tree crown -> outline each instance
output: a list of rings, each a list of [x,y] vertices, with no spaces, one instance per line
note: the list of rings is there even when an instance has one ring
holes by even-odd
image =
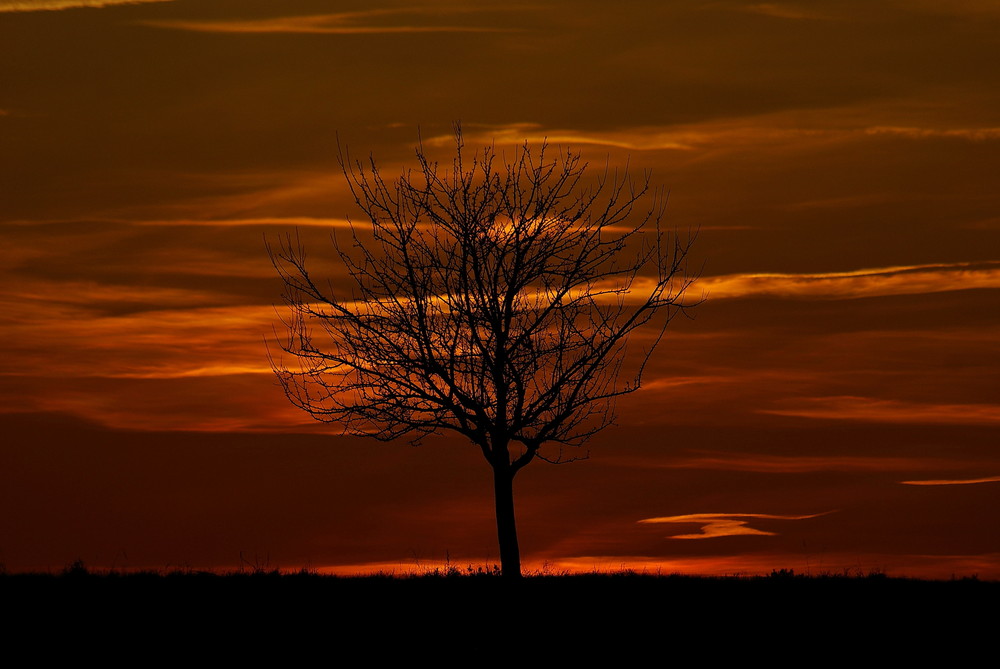
[[[666,198],[650,189],[648,174],[640,181],[606,168],[592,183],[584,182],[587,166],[576,153],[523,144],[508,158],[489,146],[468,156],[458,129],[456,155],[446,168],[428,158],[422,146],[416,148],[417,168],[386,182],[373,158],[362,164],[341,153],[341,164],[357,204],[368,220],[370,237],[352,227],[351,244],[336,249],[354,285],[349,295],[317,284],[306,269],[304,248],[290,236],[268,251],[283,281],[291,315],[282,349],[297,360],[295,368],[271,361],[289,400],[319,420],[340,423],[347,432],[389,440],[454,430],[479,445],[492,465],[517,470],[534,458],[565,462],[563,447],[578,446],[613,420],[615,398],[638,390],[645,365],[672,317],[694,305],[683,298],[693,279],[683,268],[692,240],[664,233],[660,227]],[[649,327],[652,334],[624,381],[622,372],[630,333]],[[540,451],[547,442],[559,448],[555,454]],[[515,454],[507,450],[512,441],[521,445]]]

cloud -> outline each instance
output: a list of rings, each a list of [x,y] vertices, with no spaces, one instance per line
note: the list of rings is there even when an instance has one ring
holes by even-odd
[[[159,2],[168,2],[173,0],[0,0],[0,12],[27,12],[34,11],[74,9],[81,8],[98,8],[115,5],[140,4]]]
[[[888,106],[884,109],[831,108],[820,110],[783,111],[761,115],[666,126],[641,126],[588,131],[569,128],[551,128],[530,121],[498,125],[467,124],[464,135],[467,141],[482,144],[513,144],[546,142],[571,146],[592,145],[636,151],[703,151],[707,150],[736,151],[749,148],[762,148],[771,151],[783,148],[800,151],[812,144],[869,140],[883,136],[894,136],[917,140],[951,138],[977,142],[1000,139],[1000,127],[937,127],[886,123],[872,124],[873,118],[898,120],[913,112]],[[429,146],[447,146],[455,142],[452,134],[444,134],[431,137],[424,142]]]
[[[138,306],[121,315],[103,315],[95,304],[73,304],[71,297],[61,301],[53,297],[7,305],[7,313],[18,321],[3,330],[10,349],[25,354],[8,356],[0,366],[0,375],[30,374],[40,378],[86,377],[91,378],[174,378],[252,373],[270,374],[271,370],[265,358],[263,338],[272,334],[272,326],[278,318],[273,306],[194,307],[200,301],[212,302],[212,293],[198,294],[173,289],[129,290],[111,286],[95,288],[90,294],[115,303],[136,301]],[[160,300],[160,308],[150,309],[148,300]],[[64,323],[74,323],[71,332],[60,326]],[[37,350],[47,350],[47,355],[30,355]],[[74,298],[86,301],[86,295]],[[188,301],[184,307],[178,301]]]
[[[1000,140],[1000,128],[995,127],[979,128],[939,129],[912,127],[877,126],[865,129],[865,133],[871,135],[888,135],[899,136],[914,139],[955,138],[973,141]]]
[[[102,210],[94,217],[96,221],[143,225],[259,225],[271,223],[310,226],[343,219],[341,217],[330,219],[324,213],[346,211],[345,198],[351,197],[347,182],[337,169],[283,169],[249,172],[227,172],[178,175],[170,178],[183,189],[169,201],[135,203]]]
[[[1000,425],[1000,404],[935,404],[852,396],[823,397],[804,398],[794,401],[799,405],[784,409],[759,410],[762,413],[798,417],[882,423],[971,425]]]
[[[142,25],[162,28],[197,32],[259,34],[278,33],[329,34],[380,34],[403,33],[478,32],[506,32],[512,29],[490,26],[462,25],[422,25],[418,23],[410,23],[403,25],[380,25],[370,20],[382,17],[432,15],[447,15],[451,17],[456,15],[499,10],[495,7],[463,8],[450,7],[446,8],[423,7],[406,9],[386,9],[301,16],[273,17],[258,19],[209,21],[189,20],[160,20],[140,21]]]
[[[262,216],[258,217],[212,218],[185,217],[169,218],[149,218],[151,219],[106,217],[87,220],[92,224],[105,224],[138,226],[162,226],[227,227],[260,226],[316,227],[327,228],[342,228],[346,229],[370,226],[366,221],[351,221],[345,218],[337,218],[302,216]],[[3,221],[7,225],[21,226],[74,223],[74,219],[21,219]]]
[[[286,400],[269,374],[228,374],[215,376],[146,378],[130,377],[62,377],[57,385],[40,377],[13,377],[0,387],[0,413],[40,412],[72,415],[110,428],[146,431],[186,431],[229,432],[233,431],[276,432],[298,431],[336,433],[340,427],[317,423]]]
[[[129,223],[140,226],[214,226],[225,227],[256,226],[261,225],[274,226],[344,228],[358,227],[359,223],[353,223],[345,218],[330,218],[299,216],[275,217],[262,217],[207,219],[188,218],[151,220],[128,220],[114,221],[120,223]],[[367,223],[361,222],[359,227],[364,227]]]
[[[811,300],[843,300],[890,296],[925,294],[974,289],[1000,289],[1000,261],[964,262],[882,267],[839,272],[811,273],[747,273],[701,277],[684,290],[684,302],[688,304],[705,299],[713,300],[752,298],[773,298]],[[654,285],[652,277],[640,277],[631,283],[628,300],[635,303],[647,295]],[[673,292],[681,288],[691,277],[677,277]]]
[[[901,484],[920,486],[962,485],[995,482],[1000,482],[1000,476],[987,477],[970,479],[950,479],[928,480],[916,480],[902,481]]]
[[[711,513],[691,514],[643,519],[636,522],[644,524],[675,523],[689,524],[693,523],[702,525],[700,533],[672,535],[667,538],[675,539],[703,539],[729,536],[752,535],[774,536],[778,533],[753,528],[748,525],[750,521],[746,519],[785,520],[800,520],[818,517],[833,512],[825,512],[811,515],[783,515],[740,513],[731,514],[723,513]]]
[[[868,297],[932,293],[980,288],[1000,288],[1000,260],[980,263],[946,263],[873,268],[842,272],[790,274],[768,273],[739,274],[705,277],[698,280],[697,288],[705,292],[710,299],[726,299],[752,297],[774,297],[808,299],[854,299]]]
[[[538,123],[513,123],[499,126],[479,126],[482,130],[476,130],[474,125],[466,126],[473,129],[463,133],[468,142],[483,144],[503,144],[540,143],[544,141],[554,144],[575,145],[599,145],[634,150],[692,150],[704,135],[675,128],[635,128],[594,132],[569,129],[546,129]],[[429,146],[448,146],[454,143],[454,134],[432,136],[424,142]]]
[[[225,295],[210,290],[144,286],[102,284],[95,281],[66,281],[56,282],[34,281],[20,288],[12,298],[0,298],[5,314],[18,314],[18,321],[22,323],[54,320],[52,309],[58,311],[61,305],[72,305],[85,308],[93,314],[110,305],[132,305],[138,310],[157,310],[173,308],[187,308],[217,304]],[[24,305],[24,313],[18,313],[18,304]]]

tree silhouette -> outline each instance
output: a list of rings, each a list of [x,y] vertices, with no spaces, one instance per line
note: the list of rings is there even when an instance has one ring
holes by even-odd
[[[339,424],[348,433],[388,441],[407,436],[413,443],[430,434],[457,432],[478,446],[493,471],[497,527],[503,576],[521,576],[512,480],[533,459],[558,463],[578,459],[573,449],[613,422],[615,398],[639,390],[644,367],[671,319],[694,305],[683,298],[693,279],[683,268],[692,242],[660,230],[666,198],[650,188],[648,174],[641,180],[607,169],[589,183],[584,180],[587,166],[576,153],[525,144],[507,157],[489,146],[468,157],[460,128],[456,127],[456,154],[446,168],[428,158],[422,145],[415,150],[418,167],[387,183],[373,158],[363,163],[340,152],[340,163],[355,199],[369,222],[370,239],[352,228],[351,246],[334,245],[354,284],[349,294],[315,282],[306,267],[304,248],[296,235],[267,250],[285,286],[284,299],[291,308],[281,349],[295,358],[293,368],[272,357],[272,365],[290,401],[319,420]],[[625,356],[629,334],[646,327],[652,336],[636,355]]]

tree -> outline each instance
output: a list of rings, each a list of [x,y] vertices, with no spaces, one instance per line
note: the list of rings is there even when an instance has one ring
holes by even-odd
[[[646,364],[672,318],[694,305],[683,298],[693,280],[683,267],[693,240],[666,235],[660,228],[666,198],[650,188],[648,173],[641,181],[607,168],[589,184],[584,179],[587,166],[576,153],[525,144],[508,157],[489,146],[468,157],[460,128],[456,127],[457,153],[446,169],[430,159],[421,144],[416,150],[417,168],[387,182],[372,157],[363,164],[340,152],[340,164],[359,208],[368,220],[370,239],[353,227],[350,247],[334,244],[354,286],[349,294],[319,284],[307,270],[302,242],[290,236],[268,252],[285,286],[284,298],[290,308],[282,350],[295,358],[294,368],[272,358],[272,365],[290,402],[319,420],[340,424],[346,433],[388,441],[406,437],[415,442],[430,434],[455,432],[477,445],[493,471],[497,528],[503,576],[520,577],[520,558],[514,512],[514,475],[535,459],[558,463],[579,458],[570,451],[613,422],[615,399],[638,390]],[[653,336],[638,355],[625,356],[629,334],[647,327]]]

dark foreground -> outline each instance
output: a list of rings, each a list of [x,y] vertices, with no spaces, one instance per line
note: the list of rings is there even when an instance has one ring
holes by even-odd
[[[767,577],[709,578],[623,574],[531,577],[512,583],[493,575],[346,578],[303,573],[174,573],[96,574],[72,570],[56,575],[0,575],[5,638],[16,645],[24,642],[43,654],[55,651],[51,643],[70,644],[79,659],[94,655],[111,660],[140,651],[162,657],[195,654],[234,660],[278,653],[284,666],[295,666],[320,651],[328,663],[354,656],[351,667],[381,658],[439,658],[447,665],[488,658],[534,657],[532,665],[569,658],[615,657],[625,664],[635,653],[663,658],[694,657],[770,657],[777,664],[812,664],[823,658],[920,656],[926,653],[944,654],[954,659],[995,644],[1000,616],[1000,583],[975,580],[927,581],[885,577],[799,576],[784,572]]]

